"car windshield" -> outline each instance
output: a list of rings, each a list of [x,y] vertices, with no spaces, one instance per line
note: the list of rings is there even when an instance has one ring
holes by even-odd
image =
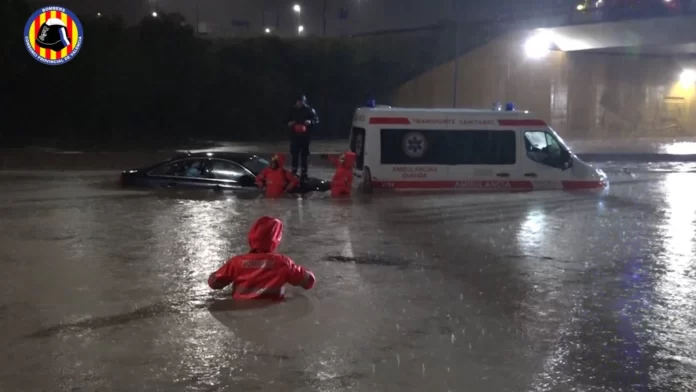
[[[270,162],[262,158],[254,157],[243,162],[242,165],[252,172],[254,175],[258,175],[262,170],[270,165]]]

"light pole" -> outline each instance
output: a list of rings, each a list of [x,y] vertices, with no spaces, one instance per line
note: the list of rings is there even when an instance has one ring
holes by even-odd
[[[328,4],[328,0],[324,0],[323,3],[323,14],[322,18],[323,28],[323,36],[326,37],[327,21]]]
[[[301,34],[304,29],[304,28],[301,24],[301,6],[298,4],[294,4],[293,6],[293,10],[297,15],[297,20],[299,25],[298,30],[298,34]]]
[[[457,95],[458,91],[457,87],[458,81],[458,71],[459,49],[459,37],[460,33],[459,26],[460,28],[459,13],[459,0],[454,0],[455,16],[455,47],[454,56],[453,85],[453,108],[457,108]]]
[[[199,28],[200,24],[199,19],[199,7],[198,0],[194,0],[195,2],[195,19],[196,27],[195,31],[197,35],[200,33]]]

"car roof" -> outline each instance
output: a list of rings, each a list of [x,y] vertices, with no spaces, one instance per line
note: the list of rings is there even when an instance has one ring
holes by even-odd
[[[250,153],[215,151],[217,152],[183,152],[173,157],[172,160],[175,160],[187,158],[216,158],[228,160],[240,163],[258,156],[258,155]]]

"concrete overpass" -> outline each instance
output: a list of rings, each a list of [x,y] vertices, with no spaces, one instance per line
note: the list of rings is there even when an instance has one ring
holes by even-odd
[[[669,17],[594,23],[516,31],[505,34],[447,63],[434,68],[401,86],[393,95],[392,104],[400,106],[452,107],[455,100],[458,107],[490,107],[494,101],[514,101],[518,108],[533,110],[551,121],[552,125],[564,134],[574,137],[656,136],[696,136],[696,108],[694,97],[696,71],[696,15],[680,15]]]

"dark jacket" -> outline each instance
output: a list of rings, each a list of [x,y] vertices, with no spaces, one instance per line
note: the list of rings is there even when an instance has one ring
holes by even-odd
[[[318,116],[313,108],[307,105],[298,108],[293,105],[289,110],[286,121],[286,124],[290,129],[292,136],[309,136],[313,127],[320,122]],[[311,121],[309,125],[304,124],[307,120]],[[287,124],[294,121],[295,125],[289,125]]]

